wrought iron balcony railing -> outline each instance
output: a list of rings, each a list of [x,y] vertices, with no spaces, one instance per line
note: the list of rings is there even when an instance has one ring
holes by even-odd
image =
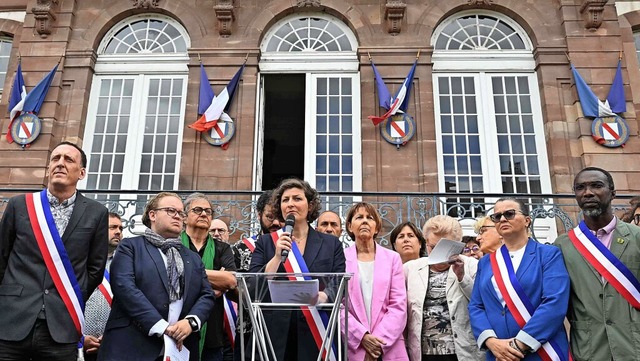
[[[332,193],[326,192],[321,194],[324,209],[332,210],[344,217],[349,207],[356,201],[367,201],[376,206],[383,220],[382,231],[377,240],[383,245],[389,246],[389,235],[393,227],[408,220],[421,227],[427,219],[438,214],[446,214],[459,219],[465,230],[465,234],[472,234],[472,226],[477,217],[490,213],[496,199],[503,197],[513,197],[522,199],[529,205],[533,222],[533,237],[544,240],[550,240],[574,227],[581,216],[573,195],[569,194],[535,194],[482,194],[460,193],[394,193],[384,192]],[[249,191],[199,191],[209,197],[214,208],[215,218],[220,218],[228,224],[231,242],[256,234],[260,230],[255,209],[257,199],[261,192]],[[146,200],[157,191],[118,191],[84,190],[83,194],[101,202],[111,211],[121,215],[128,233],[139,234],[145,229],[140,220]],[[0,189],[0,217],[9,198],[16,194],[38,191],[35,189]],[[628,200],[632,195],[618,195],[613,208],[620,217],[629,206]],[[183,198],[195,191],[175,191]],[[341,238],[346,245],[351,242],[344,232]]]

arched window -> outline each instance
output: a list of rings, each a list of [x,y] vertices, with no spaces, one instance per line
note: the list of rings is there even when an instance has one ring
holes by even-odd
[[[187,48],[185,37],[174,25],[169,22],[157,19],[149,18],[144,18],[125,24],[116,30],[114,34],[110,37],[102,54],[167,53],[185,53]]]
[[[345,31],[338,26],[336,22],[321,18],[308,17],[296,18],[283,22],[271,37],[266,48],[266,52],[307,52],[311,51],[322,52],[327,52],[352,51],[352,45]]]
[[[463,12],[443,21],[436,29],[432,38],[435,47],[433,56],[434,68],[434,87],[440,191],[444,192],[475,193],[476,197],[449,199],[450,204],[462,203],[462,207],[451,207],[458,213],[463,210],[465,214],[451,214],[455,216],[474,217],[488,210],[483,207],[471,207],[469,203],[481,203],[488,201],[476,195],[484,193],[515,193],[530,194],[551,193],[551,188],[538,86],[530,41],[521,27],[513,21],[497,13],[485,12]],[[537,236],[554,233],[548,228],[536,232]],[[535,206],[542,206],[542,200],[529,198]]]
[[[131,17],[114,26],[105,36],[98,49],[98,54],[90,97],[85,134],[85,143],[89,158],[88,171],[85,187],[89,189],[103,189],[170,190],[177,189],[186,98],[189,37],[183,27],[171,18],[154,14]]]
[[[266,31],[261,46],[262,51],[259,66],[261,74],[258,126],[256,136],[256,189],[271,189],[284,176],[295,175],[308,181],[319,191],[361,191],[360,85],[357,50],[358,45],[355,35],[343,21],[327,14],[299,14],[282,19]],[[334,197],[324,204],[324,209],[336,209],[342,201],[351,203],[351,199],[343,200]],[[286,170],[275,159],[289,159]]]
[[[5,36],[0,36],[0,94],[4,93],[3,92],[3,88],[6,77],[11,52],[12,44],[12,38]]]
[[[443,27],[437,38],[435,45],[435,49],[440,50],[470,50],[468,51],[489,49],[494,50],[511,50],[526,49],[525,42],[517,30],[508,23],[500,19],[493,16],[477,14],[471,14],[450,19]]]

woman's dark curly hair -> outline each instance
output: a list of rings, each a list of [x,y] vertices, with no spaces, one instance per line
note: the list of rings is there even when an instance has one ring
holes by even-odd
[[[311,187],[309,183],[303,180],[296,178],[289,178],[282,181],[274,191],[270,203],[273,209],[274,215],[277,219],[285,219],[284,215],[282,214],[281,205],[280,205],[283,193],[289,189],[296,188],[301,189],[304,193],[308,203],[308,207],[307,222],[310,223],[314,221],[318,218],[320,212],[321,206],[320,198],[318,193],[315,189]]]

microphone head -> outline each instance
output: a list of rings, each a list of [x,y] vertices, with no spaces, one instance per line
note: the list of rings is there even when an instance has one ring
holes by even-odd
[[[293,228],[295,224],[295,215],[293,214],[288,214],[285,221],[285,227],[289,226],[289,227]]]

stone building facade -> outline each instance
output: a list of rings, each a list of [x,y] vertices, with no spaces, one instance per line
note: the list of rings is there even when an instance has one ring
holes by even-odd
[[[640,101],[640,1],[585,0],[135,0],[4,0],[0,5],[0,40],[11,45],[3,61],[6,69],[1,98],[0,188],[35,188],[45,184],[47,158],[53,146],[64,139],[82,144],[89,155],[89,175],[83,185],[87,189],[137,189],[262,190],[288,174],[301,175],[320,190],[335,191],[522,193],[569,193],[574,174],[585,166],[599,166],[611,170],[620,193],[640,192],[640,140],[638,136]],[[619,60],[621,59],[629,138],[624,147],[610,148],[596,143],[592,137],[592,119],[583,116],[570,66],[570,61],[601,100],[607,96]],[[6,141],[9,93],[20,57],[27,90],[32,88],[56,63],[61,62],[39,115],[44,125],[41,134],[27,150]],[[187,126],[198,118],[200,61],[217,95],[246,60],[246,65],[228,113],[236,130],[226,149],[209,144],[202,135]],[[403,145],[389,144],[367,116],[385,113],[379,106],[371,60],[394,95],[418,58],[407,113],[415,119],[414,136]]]

